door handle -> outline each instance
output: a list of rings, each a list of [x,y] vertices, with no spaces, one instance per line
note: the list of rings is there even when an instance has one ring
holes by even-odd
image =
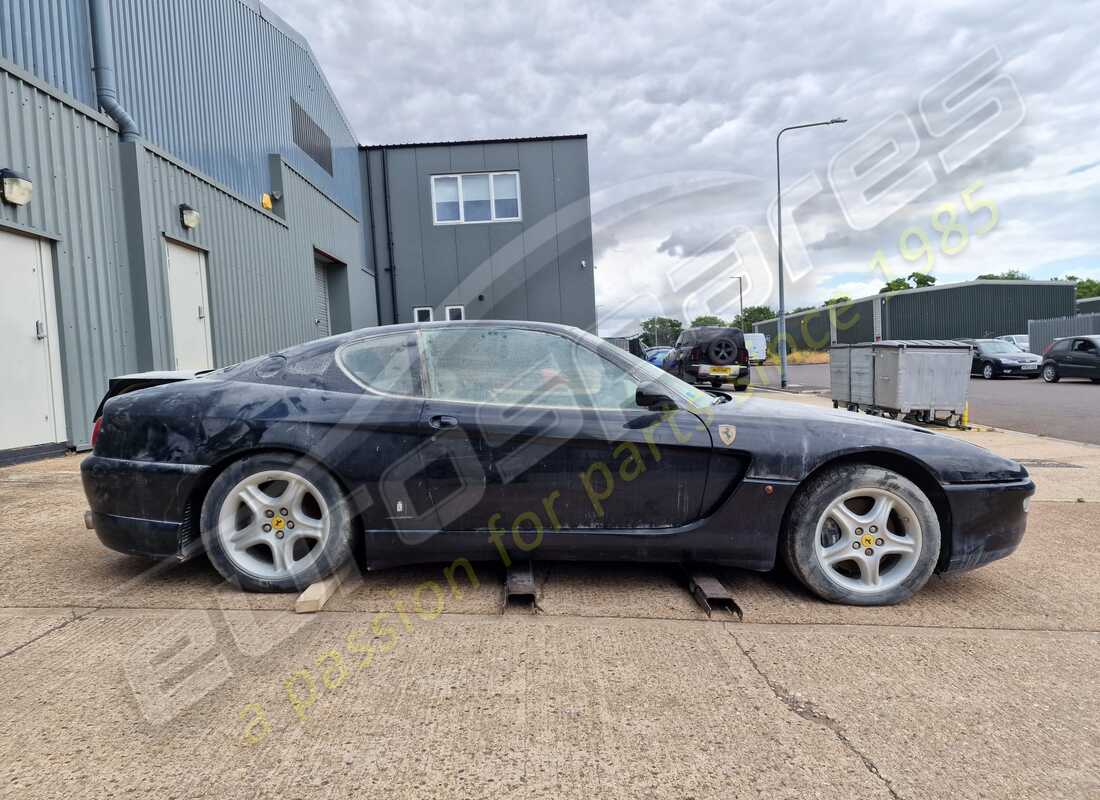
[[[428,420],[432,428],[439,430],[456,428],[458,424],[458,418],[448,415],[435,415]]]
[[[35,321],[35,331],[36,339],[41,340],[46,338],[47,334],[45,324],[40,320]]]

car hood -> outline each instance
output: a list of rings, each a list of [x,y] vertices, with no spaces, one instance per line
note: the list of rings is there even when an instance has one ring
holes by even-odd
[[[1035,354],[1028,352],[1021,352],[1017,353],[999,354],[993,357],[1003,360],[1018,361],[1028,363],[1041,361],[1041,357]]]
[[[921,463],[942,483],[1000,482],[1027,478],[1027,471],[1016,462],[964,441],[909,424],[855,412],[819,408],[799,403],[750,397],[715,406],[707,421],[715,447],[729,447],[746,451],[752,458],[749,476],[798,481],[826,462],[835,458],[875,452],[891,454]],[[730,434],[729,426],[733,426],[732,442]]]

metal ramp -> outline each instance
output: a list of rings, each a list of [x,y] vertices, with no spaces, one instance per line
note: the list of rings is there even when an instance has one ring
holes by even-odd
[[[687,569],[688,589],[696,601],[711,618],[715,608],[725,609],[731,616],[735,615],[739,620],[743,620],[743,613],[725,584],[711,574],[700,570]]]
[[[531,561],[523,562],[513,562],[507,569],[505,584],[504,606],[502,612],[510,606],[524,606],[529,607],[533,614],[540,610],[537,601],[537,590]]]

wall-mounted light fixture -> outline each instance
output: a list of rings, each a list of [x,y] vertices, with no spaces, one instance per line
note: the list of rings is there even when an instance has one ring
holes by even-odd
[[[272,210],[273,206],[273,202],[272,195],[266,192],[262,194],[261,201],[261,206],[266,210]]]
[[[3,201],[12,205],[21,206],[27,205],[31,199],[33,191],[33,185],[32,181],[8,168],[0,169],[0,191]]]
[[[181,204],[179,207],[181,225],[188,230],[196,228],[200,224],[201,216],[199,212],[187,204]]]

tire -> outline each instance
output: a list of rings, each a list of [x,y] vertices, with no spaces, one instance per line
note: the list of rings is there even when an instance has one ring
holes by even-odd
[[[810,590],[826,601],[854,605],[891,605],[907,600],[929,580],[939,559],[941,534],[938,518],[930,500],[913,482],[893,471],[865,464],[846,464],[827,469],[802,487],[792,504],[781,544],[782,555],[791,572]],[[873,583],[872,576],[878,574],[878,584]]]
[[[1045,383],[1056,383],[1061,379],[1056,366],[1052,363],[1044,365],[1042,372],[1042,377]]]
[[[721,388],[724,384],[724,382],[720,380],[710,380],[710,384],[712,388],[717,389]]]
[[[982,377],[987,380],[992,380],[995,376],[995,369],[993,363],[987,362],[983,365],[982,372]]]
[[[725,337],[721,337],[713,341],[707,348],[707,356],[711,363],[717,365],[722,366],[730,364],[736,359],[737,353],[737,345],[733,340]]]
[[[737,382],[734,387],[736,392],[743,392],[748,390],[750,384],[747,382]]]
[[[245,590],[263,592],[294,592],[332,574],[352,558],[352,523],[342,488],[324,468],[307,458],[279,452],[251,455],[229,465],[214,481],[206,495],[201,512],[201,536],[209,558],[221,575]]]

